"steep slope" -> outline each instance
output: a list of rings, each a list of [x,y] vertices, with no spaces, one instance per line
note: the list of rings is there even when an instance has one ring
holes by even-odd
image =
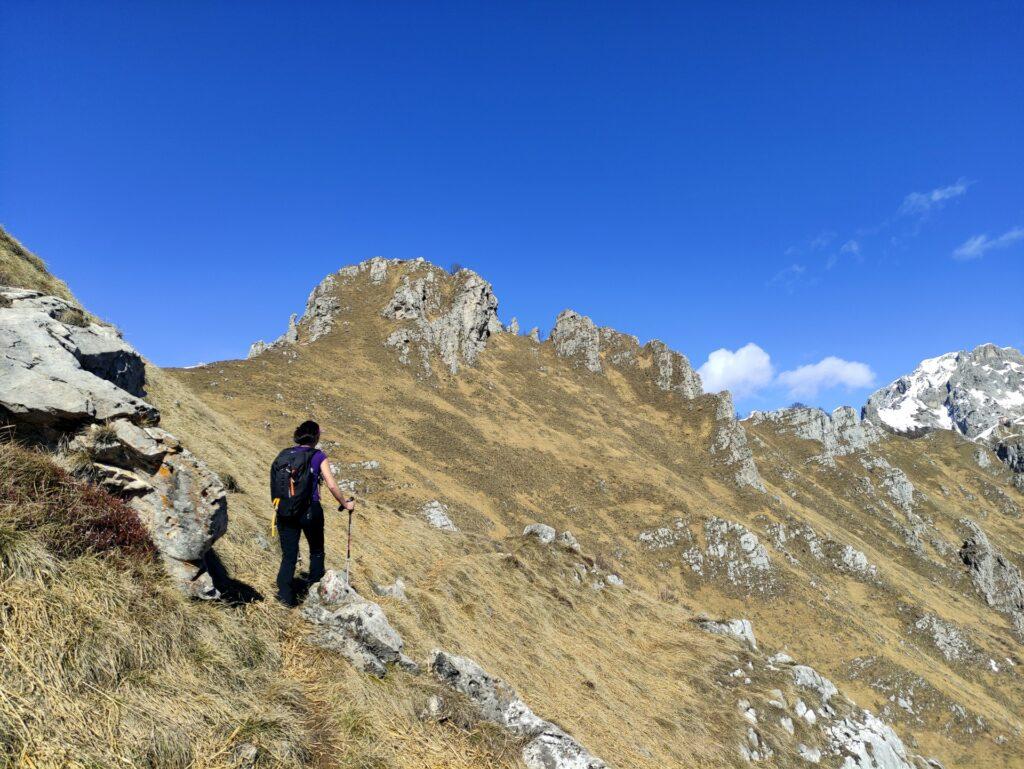
[[[268,351],[257,347],[250,358],[172,373],[210,408],[251,434],[268,440],[245,476],[260,484],[258,473],[295,422],[312,415],[324,424],[327,446],[343,473],[381,515],[361,520],[362,573],[384,582],[398,574],[428,589],[410,603],[417,613],[429,601],[443,620],[425,631],[497,669],[549,717],[555,717],[608,761],[629,766],[730,765],[743,738],[725,738],[722,753],[680,746],[694,719],[679,720],[678,702],[700,709],[703,724],[733,710],[737,697],[715,687],[689,696],[651,666],[664,663],[692,675],[694,691],[717,677],[668,645],[651,644],[653,626],[625,638],[642,601],[681,611],[670,632],[683,644],[697,615],[752,618],[760,642],[813,665],[902,728],[921,752],[956,766],[1018,766],[1021,694],[1013,613],[991,608],[959,554],[972,532],[962,518],[977,520],[1007,565],[1022,551],[1017,519],[1022,499],[1000,467],[979,468],[972,445],[943,432],[915,442],[859,423],[855,413],[843,414],[825,449],[770,420],[749,425],[755,462],[728,400],[694,392],[685,357],[594,324],[574,313],[562,313],[548,343],[496,330],[487,291],[465,275],[449,276],[428,264],[375,260],[340,271],[315,290],[303,316]],[[538,520],[573,532],[602,571],[622,577],[632,606],[620,615],[607,605],[617,591],[559,592],[567,601],[521,621],[520,595],[486,618],[494,638],[484,636],[475,611],[467,618],[437,590],[436,576],[477,550],[509,548],[523,527]],[[601,704],[563,684],[549,685],[552,668],[610,695]],[[423,510],[432,499],[440,501],[457,532],[432,529]],[[966,638],[969,659],[943,656],[934,637]],[[574,612],[574,636],[552,635],[552,622],[565,611]],[[610,649],[628,664],[594,667],[588,662]],[[769,761],[784,763],[780,738]],[[667,377],[664,352],[677,366]],[[266,568],[250,577],[269,584]],[[200,424],[176,428],[195,436]],[[485,578],[482,563],[468,582]],[[509,649],[508,637],[527,639]],[[337,530],[330,547],[341,548]]]

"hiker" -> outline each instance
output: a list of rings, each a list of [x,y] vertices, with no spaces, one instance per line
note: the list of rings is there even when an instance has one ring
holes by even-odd
[[[293,437],[296,445],[282,451],[271,466],[271,495],[276,512],[275,521],[280,542],[282,557],[277,579],[277,600],[286,605],[294,607],[297,603],[292,584],[298,556],[300,533],[304,533],[310,551],[309,584],[319,581],[324,576],[324,515],[320,500],[320,485],[322,480],[339,504],[339,510],[353,511],[355,507],[354,497],[345,498],[333,476],[326,453],[316,447],[321,435],[319,424],[308,419],[297,427]]]

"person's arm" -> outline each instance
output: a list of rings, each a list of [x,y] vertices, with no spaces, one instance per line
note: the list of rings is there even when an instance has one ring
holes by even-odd
[[[342,493],[335,479],[331,470],[329,461],[325,458],[321,464],[321,475],[326,485],[331,493],[339,503],[341,507],[349,511],[353,511],[355,507],[355,501],[354,497],[346,498]]]

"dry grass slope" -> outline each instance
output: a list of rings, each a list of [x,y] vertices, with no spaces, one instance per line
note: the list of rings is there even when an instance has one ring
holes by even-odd
[[[24,248],[21,243],[7,232],[4,228],[0,226],[0,285],[11,286],[36,290],[71,301],[75,301],[65,283],[49,273],[41,259]]]

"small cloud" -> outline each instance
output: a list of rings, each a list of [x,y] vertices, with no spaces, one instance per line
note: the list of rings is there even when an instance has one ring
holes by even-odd
[[[805,365],[792,370],[783,372],[778,375],[777,382],[789,390],[790,397],[799,398],[814,398],[820,390],[838,386],[850,388],[870,387],[874,382],[875,374],[868,365],[860,362],[849,361],[833,356],[829,356],[817,363]]]
[[[849,239],[840,248],[838,253],[833,253],[828,256],[826,263],[826,269],[832,269],[838,262],[841,256],[852,256],[858,261],[862,261],[860,242],[855,239]]]
[[[840,254],[848,254],[859,258],[861,254],[861,248],[859,242],[854,239],[850,239],[840,248]]]
[[[912,192],[905,197],[898,211],[899,215],[924,217],[933,210],[941,208],[948,201],[964,195],[972,182],[961,178],[955,184],[940,188],[936,188],[926,193]]]
[[[976,235],[970,238],[953,251],[952,258],[962,261],[972,260],[980,258],[989,251],[1005,248],[1020,240],[1024,239],[1024,227],[1015,227],[995,238],[990,239],[987,234]]]
[[[723,348],[711,353],[706,361],[698,370],[706,392],[730,391],[739,398],[751,394],[769,385],[772,381],[774,372],[769,355],[755,343],[749,343],[734,352]]]
[[[812,250],[819,250],[824,248],[833,242],[837,235],[834,231],[827,230],[820,233],[809,241],[809,248]]]
[[[766,286],[774,288],[781,288],[791,293],[796,287],[805,281],[804,277],[808,269],[800,264],[794,263],[789,266],[781,270],[766,282]]]

